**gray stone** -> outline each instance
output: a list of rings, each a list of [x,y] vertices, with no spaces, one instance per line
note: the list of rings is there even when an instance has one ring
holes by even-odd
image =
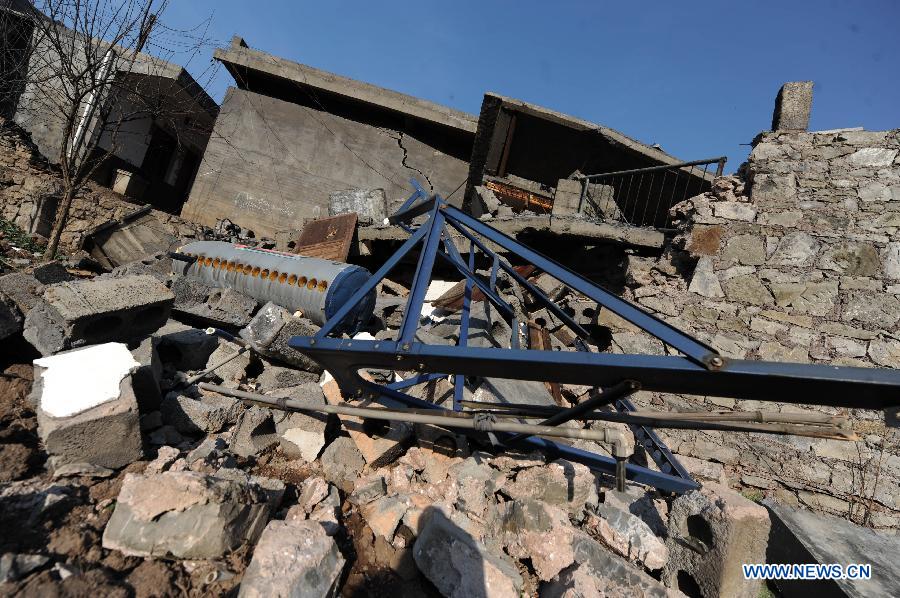
[[[813,93],[813,81],[799,81],[785,83],[780,89],[777,96],[772,122],[772,131],[806,131],[808,127],[811,109]]]
[[[624,510],[602,503],[596,507],[596,512],[600,516],[593,527],[604,544],[616,553],[633,561],[640,562],[649,570],[661,569],[666,563],[668,559],[668,550],[664,542],[658,538],[647,524],[638,517]]]
[[[704,256],[699,259],[694,271],[688,290],[708,298],[724,298],[725,296],[718,278],[713,268],[712,258]]]
[[[255,351],[269,358],[298,368],[310,372],[319,373],[323,370],[320,365],[300,352],[289,347],[288,342],[292,336],[312,336],[320,329],[307,319],[295,317],[284,308],[270,302],[264,305],[254,317],[248,326],[241,330],[240,337],[250,343]]]
[[[383,538],[388,541],[392,540],[396,529],[408,509],[407,505],[397,498],[384,496],[364,505],[361,510],[364,518],[375,535]]]
[[[873,244],[843,241],[833,246],[824,251],[818,266],[823,269],[836,271],[847,276],[861,276],[866,277],[878,275],[881,266],[877,250]]]
[[[166,322],[173,302],[172,292],[151,276],[130,276],[121,278],[85,280],[59,283],[47,287],[42,297],[40,314],[36,313],[37,306],[29,312],[25,319],[24,337],[45,356],[81,344],[96,344],[139,337],[153,332]]]
[[[207,325],[212,324],[217,326],[240,327],[248,326],[259,305],[256,300],[230,288],[219,288],[211,287],[200,282],[179,276],[171,286],[175,296],[173,311],[177,313],[186,315],[193,320],[198,320]]]
[[[345,563],[336,542],[328,536],[322,525],[314,521],[276,521],[269,522],[254,549],[253,557],[243,576],[238,596],[245,598],[267,598],[277,596],[300,598],[316,598],[336,595],[337,588]]]
[[[328,445],[322,454],[320,460],[326,479],[344,489],[352,489],[353,483],[364,466],[365,462],[362,455],[352,440],[345,436],[340,436]]]
[[[256,383],[259,385],[258,392],[265,394],[277,390],[301,385],[308,382],[313,382],[317,383],[320,375],[292,368],[287,368],[263,362],[264,369],[256,378]]]
[[[525,583],[512,560],[499,550],[490,550],[454,523],[437,509],[432,509],[413,547],[413,557],[418,568],[435,586],[447,598],[490,597],[519,596]]]
[[[819,249],[820,243],[813,237],[807,233],[803,232],[795,232],[786,235],[780,240],[775,252],[769,262],[777,265],[796,266],[806,266],[811,264]]]
[[[775,298],[776,304],[782,307],[792,307],[795,312],[817,316],[828,316],[834,308],[838,295],[838,282],[833,279],[816,283],[772,283],[770,287]]]
[[[131,352],[134,358],[140,365],[134,372],[132,382],[134,391],[138,401],[139,408],[141,413],[149,413],[159,410],[161,398],[160,387],[160,381],[162,377],[162,363],[157,350],[157,343],[155,338],[151,336],[145,339]]]
[[[598,542],[582,532],[578,532],[573,536],[572,547],[576,563],[563,570],[547,584],[541,586],[540,598],[574,598],[578,596],[632,596],[646,598],[666,598],[672,595],[661,583],[619,557],[613,554]]]
[[[24,318],[13,301],[0,293],[0,340],[8,338],[21,332],[23,328]]]
[[[230,451],[235,454],[246,458],[260,454],[280,442],[280,438],[276,432],[272,411],[268,409],[254,406],[241,412],[232,431],[228,442]]]
[[[254,542],[263,530],[271,512],[270,495],[257,484],[184,471],[180,472],[167,472],[149,476],[126,474],[112,515],[103,534],[103,548],[118,550],[131,556],[201,559],[221,557],[244,542]]]
[[[353,492],[347,499],[357,505],[363,505],[373,501],[385,495],[387,491],[386,481],[384,477],[380,475],[374,475],[357,480]]]
[[[882,251],[882,262],[884,274],[887,278],[894,279],[900,279],[900,242],[889,242]]]
[[[214,433],[221,431],[228,425],[235,423],[243,409],[242,402],[234,398],[211,394],[203,395],[197,399],[179,392],[172,392],[165,397],[161,405],[161,412],[165,423],[174,426],[180,433],[194,435]]]
[[[247,380],[247,370],[250,366],[251,360],[250,353],[237,344],[229,341],[221,341],[218,346],[209,357],[203,370],[218,366],[210,375],[219,378],[225,386],[234,386]]]
[[[726,487],[707,482],[702,490],[690,492],[674,500],[670,514],[668,545],[670,557],[663,573],[663,579],[668,587],[679,587],[679,577],[686,575],[693,579],[704,596],[728,596],[757,598],[762,582],[745,580],[741,565],[747,563],[764,563],[770,526],[768,514],[764,508]]]
[[[138,404],[132,385],[132,376],[127,372],[119,383],[119,395],[111,399],[100,397],[95,401],[90,397],[79,397],[82,401],[86,398],[91,406],[63,416],[48,412],[45,399],[44,365],[35,362],[35,380],[31,395],[37,398],[37,414],[38,432],[46,451],[57,466],[72,463],[88,463],[114,469],[122,467],[143,457]],[[74,356],[93,349],[90,347],[73,351],[67,354]],[[71,384],[76,387],[77,383],[73,380]]]
[[[346,190],[329,193],[328,211],[330,216],[352,212],[358,213],[358,224],[363,225],[375,224],[380,225],[388,215],[388,207],[384,188],[368,189],[351,188]]]
[[[724,281],[724,292],[729,301],[744,303],[761,306],[774,304],[774,299],[772,295],[766,287],[755,274],[749,274],[747,275],[739,275]]]
[[[42,567],[50,562],[50,558],[46,556],[38,554],[27,554],[5,553],[0,556],[0,583],[5,583],[14,582],[26,576],[30,573]]]
[[[711,203],[713,212],[716,217],[732,220],[751,222],[756,218],[757,210],[752,204],[735,201],[723,201]]]
[[[221,457],[227,447],[227,443],[221,438],[208,436],[198,445],[186,455],[185,460],[189,465],[199,460],[210,461]]]
[[[321,413],[284,412],[275,416],[276,431],[281,438],[281,444],[284,451],[289,457],[295,458],[299,457],[310,462],[314,460],[325,445],[326,415]],[[282,389],[272,392],[270,396],[281,398],[286,398],[317,406],[325,406],[325,401],[321,386],[315,382],[308,382],[301,385]]]
[[[898,153],[897,149],[881,148],[872,147],[860,149],[848,156],[849,163],[855,166],[870,167],[887,167],[891,166]]]
[[[892,368],[900,368],[900,342],[889,339],[877,339],[870,342],[868,348],[868,354],[872,361],[881,366]]]
[[[578,513],[587,506],[595,506],[598,502],[597,482],[593,474],[586,466],[562,460],[557,460],[543,467],[535,467],[524,469],[517,473],[514,481],[505,485],[502,491],[514,499],[531,498],[565,509],[572,513]]]
[[[784,596],[801,595],[829,596],[842,595],[864,598],[895,595],[900,583],[900,568],[896,556],[900,550],[900,540],[895,536],[890,536],[856,525],[845,519],[792,509],[775,503],[766,503],[771,515],[772,525],[766,558],[767,563],[792,564],[818,563],[823,564],[839,563],[845,566],[854,563],[871,564],[872,572],[871,578],[865,581],[843,580],[776,580],[775,584]]]
[[[152,335],[157,341],[157,349],[163,362],[167,363],[179,371],[199,370],[205,368],[211,354],[215,351],[219,344],[219,337],[202,330],[188,326],[174,320],[170,320]]]
[[[868,293],[859,291],[851,291],[842,312],[842,320],[847,321],[854,320],[877,327],[892,328],[900,318],[900,299],[893,295]]]
[[[741,264],[748,265],[761,265],[765,262],[766,256],[764,241],[762,238],[756,235],[744,234],[746,235],[737,235],[729,239],[725,247],[720,256],[723,261],[735,261]]]

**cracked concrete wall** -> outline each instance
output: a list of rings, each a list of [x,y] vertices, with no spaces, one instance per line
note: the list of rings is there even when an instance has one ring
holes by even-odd
[[[353,187],[383,188],[392,205],[404,199],[412,192],[407,179],[412,177],[446,195],[467,177],[468,163],[446,154],[405,132],[375,126],[237,88],[229,88],[188,201],[183,208],[182,217],[212,226],[217,220],[226,217],[261,236],[274,236],[275,231],[299,227],[304,218],[328,215],[328,194]]]
[[[758,139],[745,169],[746,181],[726,176],[715,181],[712,192],[689,199],[673,208],[681,232],[660,260],[631,260],[626,297],[733,358],[870,367],[900,368],[900,130],[883,132],[765,133]],[[781,502],[837,515],[875,527],[900,529],[900,429],[886,427],[882,413],[874,411],[641,392],[634,403],[660,410],[719,410],[846,413],[860,440],[856,442],[760,434],[659,430],[661,436],[699,479],[723,481],[753,497],[767,496]],[[613,349],[619,352],[664,353],[663,345],[620,324],[613,326]],[[696,261],[696,268],[685,274],[684,265]]]

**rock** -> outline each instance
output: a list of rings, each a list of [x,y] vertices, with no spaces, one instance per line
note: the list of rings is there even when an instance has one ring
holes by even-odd
[[[171,392],[162,400],[161,411],[165,423],[174,426],[180,433],[193,435],[215,433],[221,431],[228,425],[235,423],[243,408],[242,402],[234,398],[213,394],[203,394],[198,399],[179,392]]]
[[[786,82],[778,92],[772,122],[772,131],[806,131],[809,123],[813,94],[813,81],[808,81]]]
[[[385,479],[382,475],[374,474],[364,478],[357,479],[354,489],[352,493],[348,498],[351,502],[359,506],[364,505],[385,495],[387,491],[387,487]]]
[[[233,429],[228,444],[231,452],[242,457],[248,457],[255,456],[261,453],[280,442],[275,426],[271,410],[254,406],[241,412]]]
[[[233,387],[245,381],[247,376],[247,370],[250,366],[251,360],[249,352],[243,349],[238,344],[227,341],[222,341],[209,357],[205,365],[204,370],[220,364],[211,374],[221,380],[224,386]]]
[[[215,288],[198,281],[177,275],[172,285],[172,290],[175,296],[173,311],[186,316],[191,320],[196,320],[206,325],[223,326],[231,328],[240,328],[248,325],[260,304],[256,300],[230,288]]]
[[[49,355],[82,344],[96,344],[139,337],[153,332],[166,322],[173,302],[172,292],[151,276],[130,276],[120,278],[98,279],[59,283],[46,288],[39,303],[26,315],[24,337],[43,355]]]
[[[713,263],[711,258],[707,257],[701,257],[696,266],[688,290],[708,298],[722,298],[725,296],[718,278],[713,268]]]
[[[752,305],[770,305],[774,303],[774,299],[772,295],[769,291],[756,275],[752,274],[736,276],[724,281],[724,287],[725,295],[729,301],[745,303]]]
[[[541,586],[540,598],[574,598],[582,596],[617,596],[656,597],[663,598],[676,595],[675,591],[669,591],[655,579],[613,554],[598,542],[581,532],[576,532],[572,545],[576,563],[564,570],[549,583]]]
[[[848,160],[853,166],[868,167],[887,167],[892,165],[894,158],[898,155],[898,150],[885,148],[875,148],[874,147],[860,149],[848,156]]]
[[[636,516],[626,511],[604,503],[597,506],[597,516],[589,516],[586,528],[593,532],[608,548],[632,561],[641,562],[647,569],[654,570],[661,569],[668,561],[668,550],[664,542],[658,538],[646,523]]]
[[[492,538],[501,542],[511,556],[522,559],[529,558],[540,579],[549,580],[574,562],[574,553],[572,549],[572,541],[574,537],[574,528],[570,525],[566,511],[536,500],[526,498],[500,504],[496,507],[495,512]]]
[[[882,265],[885,277],[892,279],[900,279],[900,242],[889,242],[882,252]]]
[[[345,563],[335,541],[327,535],[320,523],[309,521],[275,521],[270,522],[262,533],[253,553],[253,557],[243,576],[238,595],[244,598],[286,596],[301,598],[314,598],[337,595],[337,588]]]
[[[820,244],[816,239],[807,233],[803,232],[795,232],[786,235],[780,240],[774,254],[770,260],[771,264],[790,266],[806,266],[810,265],[818,252]]]
[[[219,344],[219,337],[213,334],[183,324],[174,320],[170,320],[152,335],[157,341],[157,347],[161,360],[179,371],[200,370],[205,368],[211,354],[215,351]]]
[[[353,483],[364,466],[365,462],[361,454],[351,439],[344,436],[338,436],[324,451],[320,459],[325,475],[328,480],[346,491],[352,489]]]
[[[838,295],[838,282],[834,280],[828,280],[817,283],[771,283],[770,287],[775,298],[776,304],[781,307],[792,307],[795,312],[817,316],[828,316],[834,308]]]
[[[318,476],[311,476],[303,481],[300,485],[298,495],[298,502],[292,509],[296,508],[306,516],[313,512],[314,509],[329,495],[330,487],[329,483],[323,478]]]
[[[157,474],[167,470],[180,456],[180,451],[176,448],[168,446],[162,446],[158,449],[156,459],[148,463],[144,471],[145,475]]]
[[[847,321],[854,320],[877,327],[892,328],[900,318],[900,300],[895,296],[887,294],[874,294],[869,292],[851,291],[842,312],[842,320]]]
[[[498,490],[507,477],[503,474],[492,468],[487,464],[474,457],[470,457],[448,468],[448,472],[451,478],[455,480],[459,488],[459,492],[456,504],[457,508],[477,518],[482,518],[489,504],[493,502],[494,493]]]
[[[734,220],[751,222],[756,218],[757,210],[752,204],[735,201],[722,201],[720,202],[715,202],[711,204],[714,215],[718,218],[723,218],[729,220]]]
[[[770,528],[769,518],[765,508],[749,500],[729,488],[708,482],[702,490],[690,492],[676,499],[672,504],[669,523],[669,536],[667,542],[670,558],[663,572],[663,579],[669,587],[679,587],[679,578],[689,576],[705,596],[730,596],[755,598],[760,590],[761,582],[744,579],[741,565],[745,563],[764,563]]]
[[[310,462],[315,460],[325,445],[326,415],[322,413],[280,412],[276,415],[276,432],[280,435],[282,448],[288,456],[294,458],[298,457]],[[321,387],[315,382],[308,382],[298,386],[280,389],[269,394],[274,397],[291,399],[315,405],[324,406],[325,402]]]
[[[756,235],[744,234],[746,235],[736,235],[729,239],[720,257],[724,261],[735,261],[740,264],[758,266],[764,264],[766,259],[766,254],[764,242],[762,238]]]
[[[881,266],[877,250],[873,244],[869,243],[850,242],[844,241],[830,247],[823,252],[818,265],[822,269],[835,271],[847,276],[853,276],[870,277],[878,274]]]
[[[222,456],[223,452],[227,447],[227,443],[221,438],[208,436],[197,446],[186,455],[185,460],[189,465],[199,460],[211,461]]]
[[[136,348],[131,350],[132,355],[139,365],[132,375],[132,383],[141,413],[150,413],[159,410],[161,398],[160,385],[163,366],[157,350],[157,340],[151,336],[144,339]]]
[[[868,356],[878,365],[891,368],[900,368],[900,342],[894,340],[884,339],[886,340],[877,339],[870,342],[868,348]]]
[[[124,466],[143,457],[138,404],[132,386],[131,372],[139,366],[125,345],[118,343],[106,343],[35,360],[35,380],[31,395],[36,398],[38,430],[46,451],[52,456],[55,466],[71,463],[88,463],[114,469]]]
[[[30,573],[42,567],[50,562],[50,558],[46,556],[38,554],[27,554],[5,553],[0,556],[0,583],[5,583],[14,582],[26,576]]]
[[[254,542],[262,531],[271,513],[270,495],[256,484],[211,476],[194,472],[166,472],[149,476],[126,474],[112,515],[103,534],[103,547],[120,551],[129,556],[189,558],[193,559],[220,558],[244,542]]]
[[[85,477],[95,479],[109,478],[116,474],[114,470],[100,466],[87,463],[68,463],[54,468],[52,478],[54,480],[73,477]]]
[[[313,373],[295,369],[277,366],[264,361],[263,364],[264,369],[256,378],[256,382],[259,386],[258,391],[263,394],[267,394],[273,391],[302,385],[309,382],[313,382],[318,383],[319,375]]]
[[[463,530],[435,508],[425,523],[413,547],[413,557],[418,568],[437,588],[447,598],[460,598],[473,596],[492,597],[518,596],[525,585],[522,578],[512,560],[500,551],[492,551]]]
[[[365,420],[356,416],[340,415],[339,420],[368,465],[375,468],[387,465],[400,457],[414,432],[413,426],[404,422],[394,422],[374,420]],[[345,400],[336,381],[327,373],[321,383],[326,402],[332,405],[344,404]],[[369,399],[365,399],[355,404],[359,407],[381,406],[388,407],[403,407],[400,403],[381,398],[377,403]]]
[[[525,469],[517,473],[514,481],[505,485],[503,491],[514,499],[531,498],[545,502],[551,505],[560,507],[572,513],[578,513],[587,506],[595,506],[598,502],[597,482],[593,474],[586,466],[559,459],[545,466]]]
[[[395,530],[405,514],[407,510],[407,506],[399,499],[392,497],[383,497],[365,505],[362,509],[363,516],[369,526],[376,535],[380,536],[389,541],[393,539]]]
[[[8,338],[21,332],[23,329],[24,318],[12,300],[0,293],[0,340]]]
[[[250,343],[254,350],[264,356],[309,372],[319,373],[323,370],[320,365],[300,352],[289,347],[288,342],[292,336],[312,336],[319,330],[309,319],[294,316],[282,307],[270,302],[262,307],[247,326],[240,331],[241,338]]]

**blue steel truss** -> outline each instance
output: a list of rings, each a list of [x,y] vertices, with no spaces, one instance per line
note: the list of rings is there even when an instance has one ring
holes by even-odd
[[[747,399],[879,409],[900,405],[900,371],[727,359],[705,344],[454,207],[438,195],[430,195],[413,179],[414,192],[389,220],[409,232],[411,236],[314,336],[294,336],[289,344],[331,371],[346,398],[371,399],[395,406],[446,410],[401,391],[415,385],[450,375],[454,376],[454,409],[460,409],[466,375],[566,383],[608,388],[629,380],[645,390]],[[517,256],[677,350],[682,355],[623,355],[590,352],[584,342],[590,338],[588,332],[487,246],[492,243]],[[396,340],[360,340],[330,337],[345,317],[406,256],[421,244],[418,263]],[[426,292],[436,258],[444,260],[466,280],[457,346],[431,345],[417,341],[415,337]],[[541,351],[519,348],[516,312],[496,291],[496,279],[502,270],[575,333],[577,352]],[[636,437],[660,471],[628,463],[626,478],[667,491],[682,492],[699,487],[650,427],[632,425]],[[514,330],[510,349],[472,347],[467,345],[472,293],[476,286]],[[615,459],[542,438],[515,437],[515,447],[541,450],[613,475]],[[362,378],[358,371],[365,368],[420,372],[412,378],[384,386]],[[493,260],[489,281],[475,272],[476,248]],[[469,242],[467,260],[460,254],[450,237],[451,229]],[[628,398],[620,397],[612,405],[624,412],[635,410]],[[511,442],[514,436],[497,433],[499,441]],[[413,226],[414,218],[428,215],[423,224]]]

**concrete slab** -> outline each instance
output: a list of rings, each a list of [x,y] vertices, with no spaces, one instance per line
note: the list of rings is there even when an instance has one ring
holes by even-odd
[[[140,337],[155,331],[167,321],[174,297],[172,292],[152,276],[140,275],[117,278],[102,278],[59,283],[46,287],[40,303],[26,315],[24,337],[44,356],[83,344],[96,344]]]
[[[31,396],[36,397],[38,432],[55,465],[74,463],[88,463],[109,468],[119,468],[143,457],[143,450],[139,422],[138,402],[132,387],[132,374],[139,366],[124,344],[108,343],[35,360],[35,383]]]
[[[854,524],[847,520],[792,508],[772,502],[764,504],[769,510],[772,523],[766,559],[768,563],[804,564],[809,563],[872,564],[872,578],[868,580],[823,580],[807,581],[781,580],[774,582],[785,597],[802,596],[815,596],[822,598],[833,596],[870,597],[894,596],[900,594],[900,537],[886,535]]]

